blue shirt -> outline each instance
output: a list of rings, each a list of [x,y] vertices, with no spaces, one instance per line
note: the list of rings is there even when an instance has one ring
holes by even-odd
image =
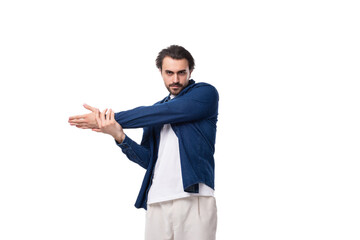
[[[199,183],[203,183],[214,189],[214,157],[219,95],[217,91],[212,85],[205,83],[197,83],[193,80],[190,80],[188,86],[181,91],[175,98],[168,102],[170,95],[153,105],[140,107],[131,110],[115,113],[115,119],[124,129],[129,128],[143,128],[143,135],[141,144],[137,144],[127,136],[121,144],[117,144],[130,160],[138,164],[147,170],[136,202],[134,207],[147,209],[147,194],[150,188],[154,169],[157,158],[160,136],[160,132],[164,124],[170,124],[179,140],[180,158],[184,191],[191,193],[199,193]]]

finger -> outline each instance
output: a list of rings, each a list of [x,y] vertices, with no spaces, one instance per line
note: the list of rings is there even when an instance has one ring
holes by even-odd
[[[75,125],[75,127],[82,129],[91,129],[86,126],[80,125]]]
[[[86,124],[82,123],[73,123],[69,125],[81,127],[85,127],[89,128],[90,127]]]
[[[105,116],[106,122],[107,124],[110,123],[110,110],[107,109],[107,113],[106,111]]]
[[[103,132],[99,129],[92,129],[92,131],[99,132]]]
[[[84,108],[86,108],[86,109],[91,111],[94,112],[97,110],[97,109],[89,105],[85,104],[83,104]]]
[[[105,123],[106,119],[105,121],[105,114],[107,111],[107,109],[105,109],[101,114],[101,119],[102,123]]]
[[[110,123],[113,119],[114,113],[113,115],[113,111],[114,110],[110,109],[108,115],[108,119]]]
[[[100,113],[98,109],[96,109],[95,116],[96,121],[98,125],[98,127],[101,127],[101,124]]]
[[[86,120],[82,118],[83,119],[74,119],[67,121],[71,124],[86,123],[88,122]]]
[[[78,119],[85,118],[86,115],[74,115],[76,116],[71,116],[70,115],[69,120]]]

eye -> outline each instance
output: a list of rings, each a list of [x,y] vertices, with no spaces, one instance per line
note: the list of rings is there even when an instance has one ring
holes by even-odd
[[[178,74],[181,75],[186,75],[186,71],[184,69],[183,71],[179,71]]]
[[[164,72],[168,75],[172,75],[174,73],[171,71],[167,70]]]

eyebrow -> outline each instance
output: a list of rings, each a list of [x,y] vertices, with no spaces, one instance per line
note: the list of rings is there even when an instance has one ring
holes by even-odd
[[[165,72],[171,73],[175,73],[173,71],[169,70],[165,70]],[[179,70],[177,73],[181,72],[185,72],[188,70],[184,69],[183,70]]]

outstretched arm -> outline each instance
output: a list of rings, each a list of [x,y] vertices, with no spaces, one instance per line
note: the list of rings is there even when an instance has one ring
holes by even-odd
[[[185,95],[174,99],[169,102],[145,107],[140,107],[130,110],[116,113],[114,117],[117,122],[124,128],[141,128],[156,125],[170,123],[177,123],[194,121],[206,118],[213,118],[217,116],[218,102],[218,94],[215,88],[207,84],[199,84]],[[84,107],[92,112],[88,114],[70,117],[68,122],[72,125],[84,129],[98,129],[99,127],[96,121],[96,115],[99,110],[84,104]]]
[[[213,86],[206,84],[199,84],[191,89],[186,95],[173,98],[171,101],[151,106],[138,107],[131,110],[119,112],[115,114],[115,119],[124,129],[131,128],[140,128],[157,125],[189,122],[196,121],[203,119],[216,119],[218,112],[218,99],[219,99],[217,90]]]

